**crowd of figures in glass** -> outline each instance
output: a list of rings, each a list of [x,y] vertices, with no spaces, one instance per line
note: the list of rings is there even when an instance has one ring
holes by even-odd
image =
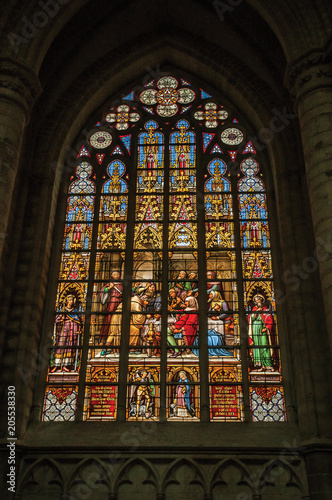
[[[242,421],[245,417],[243,408],[247,399],[254,421],[283,421],[285,417],[274,294],[266,196],[260,168],[255,158],[256,151],[233,115],[202,89],[195,88],[187,80],[164,76],[126,94],[119,106],[107,109],[77,150],[77,164],[69,183],[67,208],[53,330],[53,338],[44,405],[44,420],[74,420],[79,400],[86,420],[140,420],[199,421],[201,404],[209,404],[211,421]],[[201,402],[201,373],[209,385],[208,402]],[[122,393],[126,400],[126,415],[118,415],[118,399]],[[249,395],[243,392],[243,377],[249,386]]]

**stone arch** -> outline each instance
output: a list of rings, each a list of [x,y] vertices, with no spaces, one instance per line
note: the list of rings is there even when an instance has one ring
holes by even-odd
[[[108,469],[102,461],[96,458],[90,458],[80,462],[68,481],[66,490],[68,495],[68,500],[72,497],[75,498],[89,498],[92,500],[108,500],[109,491],[111,490],[111,478],[112,468]]]
[[[324,35],[328,36],[331,29],[329,20],[331,13],[326,12],[327,4],[323,5],[322,1],[298,0],[290,3],[285,0],[281,0],[275,7],[261,0],[249,0],[248,7],[254,11],[263,19],[278,38],[289,60],[296,58],[298,52],[303,53],[303,47],[307,50],[321,46],[324,42]],[[75,0],[67,4],[61,5],[56,15],[48,15],[47,29],[37,31],[28,48],[25,43],[21,45],[19,53],[21,60],[29,60],[40,64],[44,53],[39,49],[44,46],[46,51],[54,40],[61,29],[76,16],[79,11],[90,3],[86,0]],[[22,3],[17,0],[4,6],[3,18],[8,27],[9,32],[22,25],[22,17],[24,16],[32,22],[35,14],[41,10],[37,0],[28,3]],[[223,16],[223,10],[219,7],[206,5],[207,2],[195,2],[195,9],[199,9],[201,17],[208,16],[210,22],[215,18],[217,22],[230,18],[234,10],[236,16],[236,8],[231,9]],[[3,37],[3,42],[7,50],[11,48],[7,37]],[[180,7],[175,1],[169,8],[170,12]],[[144,8],[144,2],[134,2],[140,7]],[[121,13],[126,14],[126,9],[122,9]],[[113,14],[118,14],[114,8]],[[129,6],[132,10],[132,2]]]
[[[84,77],[78,75],[61,97],[61,102],[55,100],[50,108],[46,106],[48,114],[44,114],[41,123],[41,131],[47,126],[47,134],[41,132],[35,151],[34,168],[39,175],[43,172],[53,177],[55,172],[65,163],[66,154],[79,134],[83,126],[87,124],[97,109],[115,99],[125,88],[146,83],[148,77],[153,78],[156,72],[164,71],[163,64],[181,68],[183,74],[187,73],[190,80],[194,74],[196,80],[212,85],[215,98],[219,95],[222,101],[242,115],[242,124],[252,131],[262,129],[270,119],[271,106],[278,105],[279,96],[275,93],[276,89],[270,88],[263,101],[260,91],[262,84],[252,72],[242,74],[234,57],[223,55],[221,51],[215,54],[216,63],[210,60],[208,46],[203,51],[204,41],[197,36],[195,40],[191,40],[189,36],[181,38],[175,34],[172,36],[161,36],[157,39],[150,34],[145,40],[133,39],[124,51],[111,59],[107,57],[90,65],[89,70]],[[98,69],[99,79],[93,76]],[[249,78],[255,85],[248,85]],[[147,69],[142,74],[142,67]],[[271,150],[268,143],[266,149]],[[237,83],[235,88],[234,77]]]
[[[133,458],[124,464],[120,470],[115,481],[114,492],[116,495],[117,500],[132,500],[133,496],[133,490],[135,493],[135,500],[154,500],[158,492],[158,476],[156,471],[152,465],[148,460],[141,458]]]
[[[45,458],[41,458],[32,464],[22,479],[17,489],[17,493],[21,496],[22,500],[43,500],[46,494],[49,500],[57,500],[59,496],[64,490],[64,479],[57,463],[53,459]]]
[[[227,458],[216,466],[212,475],[210,486],[210,490],[213,500],[233,500],[234,498],[238,498],[242,500],[251,500],[253,494],[253,490],[250,478],[250,472],[242,461],[234,458]]]
[[[37,228],[37,232],[47,233],[47,238],[36,236],[36,244],[40,249],[40,253],[44,262],[38,269],[47,268],[49,255],[41,245],[50,245],[53,227],[56,215],[56,203],[58,196],[58,192],[64,165],[66,166],[64,173],[68,175],[66,160],[66,154],[72,145],[79,132],[97,107],[121,90],[121,86],[128,70],[130,80],[140,74],[142,66],[159,60],[166,61],[165,50],[169,49],[170,53],[168,59],[175,67],[185,60],[191,60],[190,64],[186,62],[186,72],[197,70],[196,80],[205,81],[204,70],[210,82],[215,78],[214,88],[219,87],[224,90],[225,100],[234,102],[238,99],[237,109],[243,110],[245,118],[244,122],[257,123],[257,127],[268,119],[268,108],[264,102],[259,102],[259,94],[247,84],[245,75],[238,81],[239,87],[236,91],[231,89],[233,80],[231,76],[231,68],[225,66],[225,71],[218,75],[217,66],[212,64],[212,69],[208,69],[209,61],[207,56],[198,64],[199,55],[193,54],[188,45],[184,48],[179,43],[176,47],[165,38],[166,47],[161,47],[160,42],[151,48],[153,53],[146,56],[146,45],[139,49],[140,58],[136,61],[129,60],[130,65],[126,67],[126,59],[122,68],[113,65],[107,60],[107,68],[103,69],[102,76],[105,80],[101,88],[97,89],[98,83],[89,75],[95,75],[91,70],[80,88],[73,84],[64,94],[62,102],[53,103],[51,114],[57,118],[53,119],[48,114],[42,122],[38,140],[34,151],[34,158],[30,160],[37,177],[49,176],[50,183],[45,189],[49,190],[44,199],[38,199],[35,203],[43,203],[43,227]],[[36,191],[35,186],[31,184],[31,191]],[[83,91],[77,93],[78,88]],[[255,110],[255,103],[259,104]],[[253,117],[248,117],[251,112]],[[221,89],[217,94],[221,95]]]
[[[276,460],[271,460],[265,465],[259,481],[259,492],[262,500],[298,500],[302,499],[304,494],[305,494],[303,485],[293,467],[285,461],[278,459]]]
[[[79,93],[76,80],[61,98],[61,103],[55,102],[47,115],[41,123],[41,130],[47,130],[47,133],[41,132],[31,164],[36,175],[49,175],[54,181],[54,196],[57,196],[58,183],[63,174],[69,173],[66,158],[72,146],[82,127],[97,109],[122,90],[124,75],[129,80],[143,81],[146,76],[141,73],[141,67],[157,68],[159,62],[167,61],[177,67],[180,61],[185,64],[184,70],[189,74],[197,70],[197,63],[199,58],[199,71],[196,78],[207,81],[223,91],[223,101],[230,102],[240,110],[250,130],[263,128],[270,119],[269,112],[269,105],[261,100],[259,92],[254,90],[247,83],[247,75],[236,74],[238,90],[233,87],[235,60],[231,58],[227,63],[224,57],[219,59],[221,64],[213,64],[208,57],[208,53],[193,53],[192,45],[196,43],[197,48],[203,46],[199,38],[199,43],[188,39],[180,41],[176,34],[173,41],[166,37],[160,39],[149,46],[149,57],[146,56],[147,42],[143,46],[134,39],[133,50],[129,50],[130,56],[124,54],[123,67],[117,69],[116,61],[105,61],[100,68],[100,76],[104,81],[103,85],[93,76],[95,72],[91,69],[88,76],[80,79]],[[271,159],[276,153],[276,146],[272,152],[268,143],[266,149]],[[282,133],[278,138],[278,143],[281,143]],[[273,103],[272,91],[269,99]],[[272,166],[278,161],[270,161]],[[50,115],[57,117],[50,119]],[[283,156],[282,150],[279,156]],[[282,144],[281,150],[285,149]]]
[[[96,111],[101,106],[117,96],[123,90],[123,80],[143,82],[147,74],[142,74],[141,67],[157,68],[158,64],[166,61],[175,67],[181,63],[184,67],[184,73],[190,74],[196,72],[196,79],[210,83],[216,89],[221,89],[223,93],[222,99],[239,110],[243,116],[243,124],[248,126],[249,130],[259,129],[270,120],[269,107],[260,97],[259,92],[247,84],[247,75],[237,75],[237,90],[233,85],[235,63],[232,58],[227,65],[224,58],[220,58],[220,63],[216,64],[209,60],[208,54],[193,53],[192,46],[195,42],[197,47],[202,44],[189,40],[176,43],[177,36],[173,41],[166,37],[160,39],[149,47],[150,53],[146,56],[147,42],[142,46],[136,40],[133,49],[128,51],[130,55],[125,55],[120,68],[115,61],[106,60],[100,70],[100,80],[94,77],[96,71],[89,71],[85,77],[78,82],[73,82],[61,98],[61,102],[55,101],[48,115],[44,116],[41,122],[41,129],[34,153],[34,157],[29,160],[37,176],[49,176],[53,184],[53,195],[47,200],[55,202],[62,177],[68,175],[73,161],[70,152],[82,129]],[[264,155],[268,152],[271,157],[278,156],[285,157],[284,150],[281,134],[278,138],[278,148],[274,143],[274,151],[270,153],[270,144],[267,145]],[[55,214],[54,206],[45,207],[50,213]],[[272,167],[279,162],[275,157],[271,163]],[[276,151],[280,146],[280,154]],[[49,221],[51,229],[53,221]],[[215,95],[222,94],[220,90]],[[166,58],[165,52],[169,52]]]
[[[203,470],[199,468],[197,464],[192,460],[188,458],[180,458],[172,463],[164,473],[162,492],[163,492],[165,500],[172,500],[178,496],[184,498],[187,500],[203,500],[204,496],[206,493],[206,486],[207,482]]]
[[[259,13],[276,35],[282,46],[285,54],[288,61],[292,61],[304,52],[320,46],[324,44],[324,38],[321,34],[322,27],[327,37],[331,29],[331,24],[327,16],[323,16],[327,6],[322,4],[320,0],[313,2],[309,0],[302,1],[298,0],[291,4],[287,1],[283,1],[276,6],[268,5],[266,3],[255,0],[249,0],[250,5]],[[282,20],[286,21],[284,24]]]

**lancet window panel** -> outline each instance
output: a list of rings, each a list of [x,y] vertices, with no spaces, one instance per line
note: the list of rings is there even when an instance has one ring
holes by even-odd
[[[130,91],[117,107],[112,107],[93,121],[90,134],[77,150],[77,163],[69,180],[65,220],[52,331],[52,343],[43,403],[43,421],[137,421],[200,422],[282,421],[286,420],[277,315],[273,279],[273,250],[271,244],[267,196],[260,161],[246,131],[232,111],[206,91],[185,79],[169,75],[147,83],[143,89]],[[233,169],[235,160],[240,167]]]

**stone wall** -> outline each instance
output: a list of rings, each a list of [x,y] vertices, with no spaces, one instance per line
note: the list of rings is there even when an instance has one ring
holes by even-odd
[[[11,1],[4,6],[0,23],[0,243],[1,267],[0,336],[2,408],[6,408],[6,387],[15,384],[17,395],[17,456],[20,461],[16,499],[56,498],[129,498],[134,492],[138,498],[224,498],[235,499],[296,498],[329,499],[332,493],[331,364],[332,340],[331,318],[332,192],[332,126],[331,4],[326,0],[282,0],[276,4],[260,0],[215,2],[190,0],[161,2],[133,1],[125,5],[119,1],[51,0],[47,12],[37,1]],[[68,177],[71,151],[83,126],[105,102],[114,100],[132,86],[142,86],[147,79],[174,68],[203,83],[240,114],[248,129],[254,130],[264,159],[273,234],[275,284],[280,293],[278,308],[280,337],[288,420],[282,428],[266,423],[267,427],[248,422],[231,428],[226,423],[200,428],[200,441],[193,426],[184,430],[169,426],[150,437],[148,449],[120,441],[125,429],[99,425],[86,431],[83,423],[52,426],[40,422],[49,338],[46,326],[53,311],[55,281],[58,270],[64,183]],[[6,413],[1,414],[1,462],[6,472]],[[177,450],[168,449],[169,435]]]

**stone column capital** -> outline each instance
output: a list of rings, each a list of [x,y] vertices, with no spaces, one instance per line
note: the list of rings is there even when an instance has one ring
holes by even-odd
[[[31,110],[35,102],[42,90],[38,77],[32,69],[12,58],[4,58],[0,57],[0,98],[11,101],[20,106],[26,114],[26,123],[29,119]]]
[[[314,91],[319,89],[328,88],[332,89],[332,49],[326,50],[317,50],[311,51],[299,59],[289,64],[286,72],[285,81],[287,87],[289,88],[292,95],[298,104],[305,96]]]

